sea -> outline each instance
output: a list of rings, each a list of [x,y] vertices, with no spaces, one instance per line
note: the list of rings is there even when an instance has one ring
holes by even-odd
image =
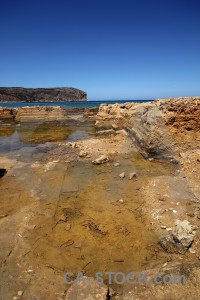
[[[27,106],[59,106],[63,108],[86,108],[99,107],[101,103],[102,104],[113,104],[117,103],[122,104],[126,102],[131,102],[140,103],[152,101],[154,100],[122,100],[102,101],[91,101],[87,100],[89,101],[85,101],[61,102],[16,102],[0,102],[0,106],[2,107],[17,108]]]

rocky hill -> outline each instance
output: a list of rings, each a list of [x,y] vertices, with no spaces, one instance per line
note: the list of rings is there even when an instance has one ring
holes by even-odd
[[[32,88],[10,87],[0,87],[0,101],[11,102],[51,102],[72,101],[87,101],[87,95],[85,92],[78,89],[72,88]]]

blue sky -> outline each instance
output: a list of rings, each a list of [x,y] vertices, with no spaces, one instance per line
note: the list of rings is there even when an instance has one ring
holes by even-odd
[[[63,86],[70,87],[76,87],[86,91],[90,100],[149,99],[160,97],[170,97],[196,95],[200,95],[200,1],[188,0],[154,0],[120,1],[116,0],[70,1],[59,1],[17,0],[9,1],[1,0],[0,5],[1,16],[0,21],[0,86],[47,87]]]

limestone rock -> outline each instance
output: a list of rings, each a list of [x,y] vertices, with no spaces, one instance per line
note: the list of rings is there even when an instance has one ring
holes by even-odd
[[[95,280],[92,278],[88,278],[84,276],[84,278],[83,276],[84,282],[80,279],[78,283],[77,284],[75,283],[71,286],[67,293],[65,300],[105,300],[107,299],[108,289],[104,284],[97,284]]]
[[[123,173],[119,174],[119,177],[123,179],[124,177],[125,179],[125,172],[121,172]]]
[[[189,222],[185,220],[183,221],[177,220],[171,234],[163,236],[159,239],[159,243],[164,250],[169,253],[177,253],[184,254],[188,249],[191,245],[194,239],[195,234]]]
[[[189,248],[192,243],[194,239],[194,236],[192,227],[189,222],[185,220],[183,221],[177,220],[174,228],[172,232],[172,235],[175,241],[182,244],[184,247]]]
[[[178,159],[171,135],[178,131],[186,132],[190,131],[194,132],[199,131],[200,127],[199,118],[200,120],[200,97],[189,97],[185,98],[177,98],[165,99],[165,101],[159,99],[156,101],[139,104],[133,103],[118,104],[110,105],[104,104],[100,105],[99,112],[98,112],[95,125],[97,130],[106,130],[113,129],[113,124],[119,129],[117,130],[124,129],[128,134],[136,143],[141,154],[146,158],[163,158],[172,159],[172,162],[178,163]]]
[[[81,150],[79,154],[79,157],[86,157],[87,156],[87,152],[86,152],[82,150]]]
[[[114,163],[113,166],[116,167],[120,166],[120,164],[118,163]]]
[[[109,160],[108,156],[104,155],[101,156],[93,161],[92,162],[93,164],[98,165],[103,164],[109,161]]]
[[[137,177],[137,174],[134,172],[133,172],[129,174],[129,178],[130,180]]]
[[[170,253],[177,253],[184,254],[187,250],[187,248],[183,247],[184,246],[180,243],[176,243],[173,238],[172,235],[165,235],[161,237],[159,241],[160,246],[167,252]]]
[[[124,203],[124,201],[125,200],[121,199],[117,201],[120,203]]]

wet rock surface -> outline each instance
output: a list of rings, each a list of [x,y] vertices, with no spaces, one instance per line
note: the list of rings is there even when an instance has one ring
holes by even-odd
[[[7,175],[0,182],[0,202],[1,206],[0,225],[0,237],[1,291],[3,299],[17,297],[28,299],[65,299],[70,287],[64,283],[64,274],[68,269],[76,276],[81,270],[85,275],[94,277],[96,272],[103,271],[123,272],[126,274],[130,271],[147,271],[152,274],[182,274],[186,276],[186,285],[152,285],[148,286],[136,284],[134,287],[127,284],[122,285],[112,284],[114,290],[113,299],[123,300],[138,299],[199,299],[200,295],[197,287],[200,283],[199,253],[200,177],[200,137],[198,127],[198,99],[189,107],[183,108],[184,102],[189,105],[191,99],[177,99],[172,106],[174,100],[170,99],[165,102],[158,101],[153,104],[142,104],[142,109],[131,103],[125,104],[117,110],[118,105],[106,107],[104,111],[106,126],[112,121],[112,132],[97,137],[94,130],[82,139],[78,138],[68,142],[54,139],[53,131],[43,127],[38,130],[30,130],[34,135],[27,134],[26,125],[19,122],[18,133],[22,140],[21,148],[16,148],[14,135],[0,141],[6,140],[10,148],[4,149],[0,148],[0,157],[1,167],[8,170]],[[141,117],[150,122],[157,120],[152,127],[148,124],[141,128],[136,129],[139,119],[134,124],[134,129],[137,133],[135,139],[131,132],[133,121],[131,117],[136,109]],[[74,122],[89,118],[95,119],[95,112],[82,112],[81,116],[74,111],[70,113]],[[170,160],[146,159],[137,152],[142,150],[155,156],[163,149],[163,157],[170,157]],[[160,147],[165,143],[162,134],[169,139],[176,157],[168,156],[165,148]],[[153,113],[154,105],[161,111],[165,126],[157,136],[160,115]],[[104,155],[110,159],[107,163],[93,165],[91,162]],[[164,234],[163,246],[170,251],[164,251],[158,243],[158,237]],[[149,136],[148,125],[156,131],[156,135]],[[50,137],[49,143],[43,135],[44,130]],[[80,151],[87,152],[87,156],[79,157]],[[134,172],[138,175],[130,180],[129,175]],[[179,164],[173,163],[171,159],[178,158]],[[160,139],[159,143],[151,138],[156,136]],[[125,176],[122,180],[118,175],[125,172]],[[151,150],[158,144],[158,151]],[[104,284],[110,287],[105,277]],[[18,292],[23,292],[23,296],[18,296]],[[175,115],[175,122],[170,118]],[[175,225],[176,220],[183,220]],[[66,131],[65,127],[60,136]],[[27,110],[24,114],[28,117]],[[2,137],[5,132],[3,127]],[[144,139],[144,144],[139,143]],[[186,127],[189,121],[190,127]]]
[[[100,285],[96,283],[96,281],[92,278],[83,277],[78,283],[74,283],[70,289],[68,291],[65,300],[107,300],[108,290],[108,288],[103,284]]]

